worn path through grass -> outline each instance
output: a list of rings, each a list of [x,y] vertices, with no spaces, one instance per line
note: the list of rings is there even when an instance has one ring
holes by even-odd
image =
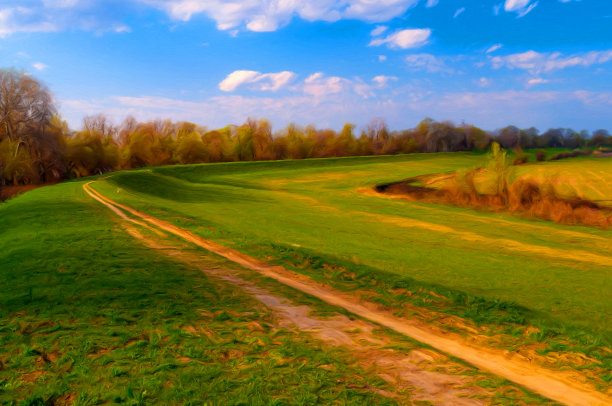
[[[296,289],[316,297],[328,303],[342,308],[365,319],[370,320],[466,361],[473,365],[522,385],[547,397],[570,405],[606,405],[612,403],[612,398],[598,392],[591,387],[576,382],[575,376],[557,371],[550,371],[522,361],[505,357],[502,353],[486,348],[479,348],[464,341],[460,336],[442,333],[414,320],[410,321],[397,318],[391,313],[377,308],[373,305],[361,303],[359,298],[316,283],[307,277],[290,272],[281,267],[269,265],[249,256],[199,237],[188,231],[174,225],[133,209],[128,206],[117,203],[92,189],[87,183],[84,188],[93,198],[104,204],[120,216],[127,218],[120,209],[165,231],[178,236],[196,245],[216,253],[239,264]],[[242,286],[248,290],[254,288]]]
[[[353,267],[365,266],[382,273],[444,287],[475,296],[515,303],[533,311],[533,318],[544,319],[550,324],[589,331],[612,342],[612,305],[605,298],[612,289],[612,232],[593,228],[565,226],[543,221],[531,221],[508,215],[380,198],[360,193],[359,189],[388,181],[476,166],[484,158],[479,154],[422,154],[414,156],[377,157],[301,161],[240,163],[159,168],[115,174],[95,187],[113,199],[182,226],[199,235],[254,254],[262,259],[271,256],[284,260],[288,254],[324,258]],[[380,221],[378,217],[403,219],[406,223],[431,224],[430,229]],[[454,236],[436,230],[447,226],[455,230]],[[453,238],[460,235],[471,235],[479,238]]]
[[[260,404],[285,403],[398,404],[398,398],[388,396],[391,384],[362,367],[342,348],[325,346],[321,341],[297,330],[277,325],[276,317],[270,309],[238,288],[209,278],[197,268],[177,261],[136,241],[122,229],[108,210],[82,191],[82,182],[70,182],[33,191],[0,205],[0,405],[72,404],[85,405],[118,403],[132,405],[155,404]],[[199,256],[201,264],[226,267],[228,263],[201,252]]]

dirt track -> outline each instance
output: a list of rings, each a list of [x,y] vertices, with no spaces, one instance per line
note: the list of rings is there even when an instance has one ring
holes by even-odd
[[[359,298],[317,283],[309,278],[289,271],[279,266],[273,266],[241,253],[200,237],[188,231],[109,199],[91,188],[90,182],[83,185],[84,190],[93,198],[106,206],[123,219],[142,226],[142,221],[150,224],[146,228],[164,230],[198,246],[293,288],[318,298],[332,305],[340,307],[360,317],[391,329],[446,353],[461,359],[479,368],[514,382],[555,401],[570,405],[612,405],[612,398],[603,394],[586,384],[576,381],[574,376],[563,372],[549,370],[522,360],[510,358],[501,351],[489,348],[479,347],[467,342],[458,335],[441,331],[418,321],[398,318],[387,311],[381,310],[375,305],[361,302]],[[136,220],[129,218],[122,210],[140,219]]]

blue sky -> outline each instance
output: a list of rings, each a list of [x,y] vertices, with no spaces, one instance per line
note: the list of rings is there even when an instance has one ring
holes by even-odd
[[[251,0],[239,1],[195,0],[0,0],[0,66],[24,69],[46,83],[56,97],[61,114],[73,128],[79,128],[83,116],[102,112],[118,123],[129,114],[140,120],[163,118],[191,121],[211,127],[243,123],[247,117],[267,117],[277,129],[291,122],[339,129],[347,121],[363,126],[376,117],[384,118],[392,129],[412,128],[424,117],[470,123],[492,130],[512,123],[520,127],[592,129],[612,128],[612,0]]]

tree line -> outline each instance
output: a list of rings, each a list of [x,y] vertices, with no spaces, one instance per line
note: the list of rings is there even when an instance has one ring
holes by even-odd
[[[81,130],[71,130],[58,113],[51,94],[47,88],[33,77],[15,70],[0,70],[0,186],[46,183],[103,173],[116,170],[163,165],[237,161],[297,159],[372,155],[487,150],[494,140],[505,148],[598,147],[612,144],[612,137],[607,130],[577,132],[567,128],[551,129],[543,133],[534,128],[520,129],[512,125],[496,131],[486,131],[470,124],[456,125],[448,121],[423,120],[414,128],[398,131],[390,131],[383,119],[374,119],[357,133],[355,125],[348,123],[339,131],[292,124],[274,132],[269,120],[249,118],[243,125],[231,125],[218,129],[212,129],[192,123],[163,120],[140,122],[130,116],[117,126],[103,115],[85,117]]]

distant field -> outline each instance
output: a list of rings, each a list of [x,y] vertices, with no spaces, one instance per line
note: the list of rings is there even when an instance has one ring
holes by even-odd
[[[508,215],[478,212],[466,209],[387,199],[369,195],[361,190],[376,184],[431,173],[437,173],[473,167],[483,161],[483,155],[467,153],[398,156],[274,162],[238,163],[157,168],[113,174],[103,181],[95,184],[95,188],[110,198],[174,222],[201,235],[269,259],[290,256],[301,258],[325,258],[347,267],[353,266],[370,269],[374,276],[386,279],[407,278],[494,301],[500,300],[515,303],[533,313],[531,317],[590,332],[609,342],[612,332],[612,302],[608,299],[612,286],[612,231],[592,228],[559,225],[543,221],[526,220]],[[523,166],[518,171],[541,175],[545,173],[572,173],[573,184],[585,194],[594,188],[605,197],[609,195],[609,183],[596,177],[609,174],[610,162],[596,159],[581,159]]]
[[[545,179],[550,179],[556,183],[556,188],[561,195],[569,197],[575,196],[586,199],[598,202],[612,206],[612,159],[608,158],[576,158],[550,162],[529,166],[519,166],[516,173],[517,177],[531,178],[541,183]]]

